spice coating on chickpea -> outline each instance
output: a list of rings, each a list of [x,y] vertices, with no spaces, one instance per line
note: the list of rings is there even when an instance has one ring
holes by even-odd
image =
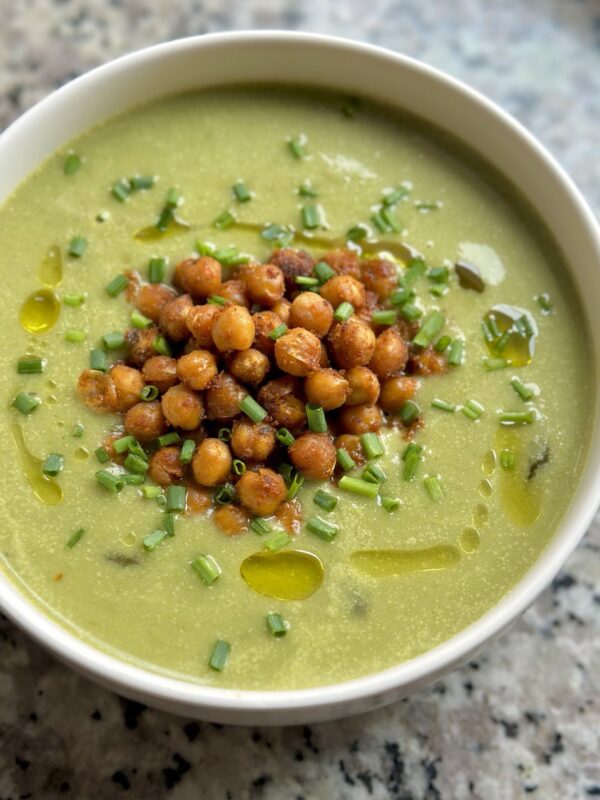
[[[307,478],[315,480],[328,480],[333,474],[336,463],[336,453],[335,448],[328,434],[322,433],[305,433],[297,439],[290,447],[288,452],[293,465]]]
[[[184,466],[180,460],[180,450],[178,447],[168,446],[159,449],[151,455],[149,462],[148,476],[156,483],[162,486],[167,486],[182,479],[184,474]]]
[[[254,423],[248,419],[242,418],[234,421],[230,446],[236,457],[245,461],[259,462],[267,460],[274,448],[276,443],[275,430],[269,425],[265,423]]]
[[[214,343],[220,351],[239,350],[247,350],[252,344],[255,332],[255,324],[249,312],[245,307],[232,304],[223,308],[215,318],[212,328],[212,335]]]
[[[176,266],[175,271],[175,280],[181,288],[195,299],[203,299],[219,293],[222,277],[222,272],[220,263],[211,257],[203,256],[197,259],[187,259]]]
[[[373,354],[368,366],[380,379],[388,378],[404,369],[406,365],[409,353],[409,349],[407,344],[396,329],[389,328],[377,337]]]
[[[198,427],[204,416],[204,407],[200,396],[185,384],[177,384],[166,391],[161,399],[162,409],[165,417],[170,425],[187,430],[193,430]]]
[[[256,471],[246,471],[236,484],[236,493],[242,505],[252,513],[259,516],[269,516],[274,513],[280,504],[285,500],[286,494],[285,483],[281,475],[268,468],[260,468]]]
[[[367,367],[363,366],[357,366],[348,370],[345,375],[350,387],[350,393],[345,404],[351,406],[365,404],[375,404],[379,398],[380,392],[380,385],[379,380],[375,374]]]
[[[290,326],[291,302],[285,298],[281,298],[272,308],[272,311],[279,316],[283,323]]]
[[[361,272],[361,277],[366,289],[372,291],[381,299],[387,298],[397,286],[398,282],[398,268],[393,262],[383,259],[370,259],[362,263]]]
[[[379,402],[382,409],[387,412],[396,412],[400,410],[408,400],[411,400],[416,394],[419,384],[417,379],[407,376],[395,376],[384,381],[381,386],[381,392]]]
[[[275,343],[273,339],[270,338],[269,334],[282,323],[282,319],[272,311],[265,311],[254,314],[252,318],[255,326],[255,333],[253,347],[264,353],[269,357],[273,355]]]
[[[166,431],[166,420],[159,400],[148,402],[141,402],[131,407],[126,413],[124,420],[124,426],[127,433],[132,435],[142,443],[152,442]]]
[[[78,380],[77,390],[80,397],[87,406],[93,410],[100,413],[110,413],[117,410],[118,402],[117,392],[113,379],[108,375],[96,370],[87,369],[82,372]]]
[[[156,386],[158,390],[161,394],[178,382],[177,373],[177,363],[176,359],[166,356],[159,355],[149,358],[144,364],[142,370],[146,383]]]
[[[128,366],[124,364],[115,364],[110,370],[109,374],[114,384],[117,396],[117,410],[122,412],[126,411],[141,400],[140,394],[145,384],[144,378],[141,372],[137,369]]]
[[[176,343],[187,338],[189,333],[189,329],[186,323],[186,319],[189,312],[193,305],[193,301],[189,294],[185,294],[178,297],[166,304],[161,311],[159,321],[159,326],[163,333]]]
[[[368,364],[371,359],[375,349],[376,337],[368,324],[356,317],[352,317],[346,321],[335,326],[330,335],[330,343],[336,363],[340,368],[349,369],[356,366],[362,366]]]
[[[212,505],[212,494],[204,488],[194,485],[188,485],[186,497],[186,514],[188,515],[202,513],[206,512]]]
[[[444,374],[448,369],[447,361],[442,354],[436,352],[432,346],[429,346],[419,353],[411,355],[409,362],[410,371],[418,375],[427,376],[437,374]]]
[[[230,375],[226,372],[220,372],[206,389],[204,397],[207,419],[212,420],[229,420],[241,415],[239,405],[248,392]]]
[[[159,322],[160,315],[164,307],[176,297],[175,291],[163,284],[144,284],[139,289],[136,299],[135,304],[139,311],[155,323]]]
[[[360,278],[360,265],[358,257],[355,251],[348,249],[338,249],[327,253],[322,256],[320,260],[326,263],[339,275],[349,275],[355,278]]]
[[[227,444],[216,438],[209,438],[204,439],[198,446],[193,456],[192,463],[192,469],[195,481],[202,486],[211,487],[217,486],[225,483],[230,475],[232,463],[232,455]]]
[[[300,250],[296,250],[289,248],[283,248],[278,250],[271,256],[270,263],[276,265],[283,273],[288,293],[297,290],[298,286],[295,281],[296,277],[301,276],[306,277],[311,275],[314,267],[314,260],[307,252]]]
[[[254,348],[236,352],[229,363],[229,371],[239,380],[243,383],[258,384],[262,382],[266,376],[270,368],[270,363],[269,359],[265,354]]]
[[[245,272],[243,278],[246,288],[247,294],[251,301],[265,307],[271,307],[277,303],[283,297],[284,291],[284,276],[282,271],[274,264],[257,265],[252,269]]]
[[[342,302],[349,302],[357,312],[364,306],[366,298],[365,289],[364,285],[357,279],[349,275],[339,275],[329,279],[320,289],[320,294],[324,298],[336,309]]]
[[[159,328],[154,327],[142,329],[127,329],[125,333],[125,342],[127,350],[127,359],[130,364],[136,367],[141,368],[150,357],[157,355],[155,343],[160,334]]]
[[[365,404],[356,406],[347,406],[341,409],[338,419],[339,425],[344,432],[357,435],[361,435],[368,432],[376,432],[380,430],[383,422],[381,410],[377,405],[371,405]]]
[[[221,297],[235,304],[247,307],[250,307],[250,302],[247,296],[244,282],[236,279],[230,279],[223,283],[216,294]]]
[[[311,373],[306,379],[304,385],[305,394],[308,402],[321,406],[325,411],[332,410],[341,406],[345,403],[351,391],[349,383],[343,375],[336,370],[330,368],[326,368]]]
[[[215,304],[210,303],[203,305],[198,305],[194,306],[190,309],[186,318],[186,324],[189,331],[196,341],[198,347],[210,347],[214,346],[212,335],[212,328],[215,318],[220,312],[220,307]]]
[[[352,434],[341,434],[336,438],[335,443],[336,450],[341,449],[345,450],[355,462],[357,465],[361,465],[367,461],[360,440],[360,436]]]
[[[305,404],[301,397],[301,385],[298,379],[288,376],[270,381],[258,391],[258,401],[267,411],[280,426],[295,430],[306,425],[306,415]]]
[[[316,335],[302,328],[294,328],[289,330],[275,342],[275,358],[278,368],[294,376],[305,376],[319,367],[321,356],[321,343]]]
[[[205,350],[194,350],[178,358],[177,364],[177,374],[180,380],[185,383],[191,388],[199,391],[205,389],[216,375],[218,370],[216,357],[209,351]]]
[[[284,501],[278,508],[275,513],[276,519],[290,535],[297,535],[301,532],[302,512],[302,507],[298,500],[295,498],[290,501]]]
[[[292,301],[290,312],[290,326],[306,329],[321,338],[327,334],[332,325],[334,309],[329,301],[314,292],[302,292]]]

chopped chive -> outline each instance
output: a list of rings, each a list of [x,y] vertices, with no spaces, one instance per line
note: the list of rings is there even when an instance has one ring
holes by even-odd
[[[437,283],[447,283],[449,278],[449,271],[447,267],[443,266],[441,267],[436,267],[432,268],[427,272],[427,276],[432,282]]]
[[[64,459],[62,455],[54,453],[52,453],[47,456],[42,465],[42,471],[46,476],[55,477],[63,470],[64,464]]]
[[[309,430],[318,433],[322,433],[327,431],[327,421],[322,407],[312,403],[307,403],[305,407]]]
[[[175,536],[175,514],[171,513],[164,513],[162,521],[163,521],[163,528],[169,537]]]
[[[370,233],[369,229],[366,225],[362,224],[357,224],[349,229],[346,233],[345,238],[350,241],[358,242],[366,238]]]
[[[534,390],[524,384],[519,378],[515,376],[511,380],[511,385],[520,398],[525,401],[529,401],[533,398],[535,393]]]
[[[417,418],[420,414],[420,408],[413,400],[407,400],[404,404],[400,410],[399,415],[403,422],[407,425],[411,425]]]
[[[295,277],[295,284],[302,286],[319,286],[319,279],[315,277],[299,275]]]
[[[296,472],[295,468],[290,464],[283,462],[278,467],[278,471],[284,478],[286,485],[289,485],[292,481]]]
[[[456,406],[438,398],[436,398],[431,401],[431,407],[448,412],[455,412]]]
[[[510,470],[514,468],[516,464],[516,455],[514,451],[510,449],[503,449],[500,454],[500,464],[503,469]]]
[[[96,458],[101,465],[110,461],[110,456],[106,449],[102,447],[100,447],[95,450],[95,454]]]
[[[135,441],[135,437],[131,435],[127,435],[112,442],[112,446],[115,452],[120,454],[129,451],[131,445]]]
[[[220,505],[225,505],[231,502],[234,498],[235,494],[235,490],[234,486],[230,483],[226,483],[217,490],[214,496],[215,502]]]
[[[548,293],[541,293],[535,297],[535,299],[544,314],[550,314],[553,309],[553,305],[550,297]]]
[[[516,321],[515,325],[522,337],[531,337],[535,334],[529,317],[527,314],[524,314]]]
[[[178,443],[182,440],[180,436],[175,430],[157,437],[157,441],[160,448],[164,447]]]
[[[380,498],[382,507],[389,513],[391,513],[397,509],[401,505],[401,501],[397,498],[393,498],[388,496],[381,496]]]
[[[171,349],[168,342],[164,336],[160,335],[154,339],[153,344],[153,348],[158,354],[167,356],[171,356]]]
[[[305,181],[298,187],[298,194],[303,197],[312,198],[318,198],[318,193],[309,181]]]
[[[423,478],[423,482],[424,486],[432,501],[439,502],[443,497],[443,491],[439,476],[434,475]]]
[[[282,531],[278,531],[264,541],[265,548],[272,552],[275,552],[281,549],[290,543],[291,537],[286,533]]]
[[[124,203],[128,198],[131,192],[131,185],[127,179],[121,179],[114,184],[111,190],[112,195],[120,202]]]
[[[153,187],[156,181],[156,177],[152,175],[136,175],[130,179],[130,185],[132,190],[135,191],[147,190]]]
[[[379,213],[382,219],[387,226],[389,231],[396,233],[398,233],[402,230],[400,226],[394,215],[392,207],[383,207]]]
[[[267,335],[271,340],[275,341],[285,334],[288,330],[288,326],[284,323],[282,323],[276,327]]]
[[[45,360],[41,358],[32,356],[21,357],[17,362],[17,368],[16,370],[18,374],[36,374],[43,373],[45,366]]]
[[[347,471],[355,467],[356,463],[349,454],[346,449],[342,448],[336,450],[337,463],[338,463],[342,470]]]
[[[113,278],[105,288],[105,290],[111,297],[115,297],[119,294],[126,289],[129,283],[129,279],[123,274],[119,274]]]
[[[412,258],[409,263],[408,266],[402,275],[399,282],[405,288],[410,288],[412,285],[418,278],[426,273],[427,269],[425,261],[421,258]]]
[[[379,325],[383,325],[387,326],[394,325],[397,320],[397,316],[396,311],[392,310],[378,310],[371,313],[371,320],[374,324]]]
[[[402,460],[405,461],[414,454],[419,455],[422,453],[423,447],[411,441],[407,446],[403,452],[402,456]]]
[[[214,252],[214,258],[219,261],[222,265],[231,266],[246,264],[253,260],[253,257],[248,254],[238,252],[235,248],[224,248]]]
[[[83,330],[79,329],[66,329],[64,337],[66,341],[73,343],[82,343],[86,340],[87,336],[87,332]]]
[[[316,276],[322,284],[326,282],[330,279],[336,276],[337,273],[335,271],[330,265],[323,261],[316,263],[313,271]]]
[[[168,260],[164,257],[153,257],[149,260],[148,269],[148,279],[150,283],[160,283],[165,279]]]
[[[232,435],[232,430],[226,427],[219,429],[217,434],[217,438],[221,441],[228,443],[231,439]]]
[[[356,114],[362,107],[362,101],[360,97],[354,96],[348,96],[344,101],[341,107],[341,111],[344,116],[348,118],[353,118]]]
[[[214,220],[212,224],[214,228],[221,230],[225,230],[232,226],[236,222],[236,218],[233,213],[229,210],[225,210]]]
[[[124,462],[125,468],[136,474],[145,474],[149,467],[148,461],[138,455],[129,452]],[[175,487],[179,489],[183,487]]]
[[[470,419],[472,420],[476,420],[480,418],[484,412],[484,406],[479,403],[478,401],[471,399],[464,404],[461,409],[462,413]]]
[[[137,329],[144,329],[152,326],[153,321],[140,312],[138,309],[134,309],[131,314],[130,320],[133,327]]]
[[[272,529],[270,525],[264,518],[260,517],[254,517],[250,523],[250,527],[253,531],[259,535],[266,535],[271,533]]]
[[[183,196],[179,189],[173,187],[168,190],[165,203],[168,208],[174,209],[181,204],[183,200]]]
[[[255,423],[261,422],[267,415],[267,411],[254,400],[250,395],[246,395],[239,404],[240,410],[248,416]]]
[[[174,210],[168,205],[166,205],[161,212],[157,221],[155,227],[158,231],[163,232],[167,231],[169,227],[175,219]]]
[[[267,224],[260,233],[261,237],[267,241],[278,241],[281,246],[285,246],[292,241],[294,234],[294,230],[287,227],[275,224]]]
[[[296,159],[301,160],[306,157],[305,145],[306,141],[305,137],[303,135],[291,138],[287,142],[289,150]]]
[[[74,425],[72,432],[72,436],[76,438],[81,438],[85,432],[85,427],[82,423],[78,422]]]
[[[303,207],[301,213],[303,227],[310,230],[317,228],[322,224],[320,208],[315,204],[308,204]]]
[[[237,200],[241,203],[249,201],[251,199],[252,195],[242,180],[239,180],[233,185],[232,190]]]
[[[86,530],[80,527],[68,540],[65,546],[69,549],[73,549],[77,543],[81,540]]]
[[[492,317],[488,319],[483,319],[481,325],[483,336],[486,342],[491,343],[496,337],[491,325],[491,320],[494,318]]]
[[[353,478],[345,475],[339,480],[339,487],[344,490],[367,497],[372,498],[377,496],[379,489],[378,484],[374,484],[357,478]]]
[[[82,164],[82,159],[78,154],[74,152],[68,153],[63,166],[63,171],[65,175],[70,176],[74,175],[80,168]]]
[[[405,288],[398,288],[393,291],[390,295],[389,300],[392,306],[396,307],[400,307],[404,305],[410,301],[414,296],[413,290]]]
[[[79,307],[85,302],[86,296],[84,293],[71,293],[69,294],[65,294],[62,299],[64,305],[71,307]]]
[[[99,484],[108,490],[114,493],[118,493],[124,488],[125,484],[121,475],[117,475],[105,469],[96,472],[95,476]]]
[[[449,291],[448,287],[444,284],[439,283],[433,285],[430,289],[430,294],[436,297],[441,297],[446,295]]]
[[[42,403],[41,399],[35,394],[24,392],[19,392],[13,400],[12,404],[22,415],[29,415]]]
[[[287,632],[287,628],[283,618],[279,613],[271,612],[266,615],[266,621],[269,632],[275,637],[279,638],[285,636]]]
[[[213,295],[208,298],[206,302],[210,304],[216,305],[223,306],[227,305],[227,299],[221,296],[217,295]]]
[[[233,471],[235,475],[239,476],[243,475],[246,471],[246,465],[244,461],[239,459],[233,459],[232,465]]]
[[[449,365],[457,366],[462,365],[464,358],[464,340],[457,339],[452,341],[450,346],[447,360]]]
[[[149,402],[154,400],[158,398],[159,394],[158,388],[154,385],[145,385],[140,392],[140,398],[142,401]]]
[[[298,493],[304,482],[304,477],[298,473],[299,472],[294,471],[291,481],[286,494],[286,500],[290,501],[295,498]]]
[[[208,663],[210,668],[216,671],[222,671],[225,667],[230,653],[231,647],[229,643],[223,640],[218,640],[213,649]]]
[[[87,239],[84,237],[79,235],[72,238],[68,250],[68,254],[73,257],[78,258],[82,257],[87,247]]]
[[[354,313],[354,307],[348,302],[342,302],[337,308],[334,313],[334,319],[339,322],[343,322],[349,319]]]
[[[396,205],[400,201],[409,194],[409,189],[404,186],[400,186],[383,196],[383,204],[388,207]]]
[[[325,511],[330,512],[335,508],[338,502],[338,498],[331,494],[319,488],[313,497],[313,502],[317,505],[325,510]]]
[[[417,334],[413,339],[413,344],[423,348],[427,347],[443,327],[445,319],[441,312],[434,310],[425,318]]]
[[[451,339],[448,335],[444,335],[438,340],[434,346],[435,351],[439,353],[445,352],[451,343]]]
[[[107,355],[105,351],[97,348],[91,350],[90,355],[90,369],[106,372],[108,368],[108,362]]]
[[[383,469],[376,464],[372,463],[369,463],[361,475],[361,479],[371,483],[381,484],[387,482],[387,476]]]
[[[382,215],[381,212],[377,211],[371,217],[371,221],[375,227],[379,230],[380,233],[385,233],[390,231],[390,228],[387,222]]]
[[[142,494],[145,499],[156,499],[162,495],[162,491],[161,487],[152,485],[143,485],[141,488]]]
[[[171,485],[167,487],[166,496],[166,512],[185,512],[186,508],[186,487],[178,485]]]
[[[484,368],[489,372],[498,370],[503,369],[509,366],[509,362],[503,358],[484,358],[483,361]]]
[[[408,481],[412,480],[414,477],[421,461],[421,454],[423,447],[414,443],[410,443],[406,448],[402,456],[402,460],[404,461],[403,476],[403,480]]]
[[[120,476],[123,481],[126,485],[142,485],[144,481],[144,475],[137,473],[125,473]]]
[[[196,572],[206,585],[211,585],[218,579],[221,574],[221,568],[213,557],[208,554],[200,554],[195,560],[191,562],[192,569]]]
[[[369,460],[384,455],[385,450],[382,442],[379,436],[376,433],[371,432],[361,435],[360,442],[366,455]]]
[[[501,411],[499,414],[499,423],[506,425],[529,425],[536,421],[536,411],[532,408],[527,411],[521,412],[515,412]]]
[[[407,321],[412,322],[416,321],[423,313],[422,309],[412,303],[405,303],[401,308],[401,314]]]
[[[186,464],[191,463],[194,452],[196,448],[196,442],[192,439],[186,439],[183,443],[180,453],[180,462]]]
[[[105,350],[114,350],[119,349],[123,347],[125,343],[125,339],[123,333],[115,331],[107,333],[102,336],[102,342]]]
[[[165,530],[158,529],[144,537],[143,542],[143,546],[146,551],[154,551],[162,541],[166,538],[168,534]]]
[[[320,538],[326,541],[331,542],[335,537],[338,531],[338,527],[335,525],[324,520],[318,516],[311,516],[306,523],[306,529]]]
[[[281,428],[277,431],[276,436],[277,440],[282,444],[288,447],[295,443],[295,438],[287,428]]]
[[[417,209],[422,212],[432,211],[433,210],[437,210],[442,207],[440,201],[427,202],[429,201],[416,201],[414,204]]]

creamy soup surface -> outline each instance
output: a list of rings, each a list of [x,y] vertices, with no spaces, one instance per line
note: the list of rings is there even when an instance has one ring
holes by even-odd
[[[440,133],[366,102],[356,104],[334,95],[266,87],[220,89],[170,98],[133,110],[86,133],[40,166],[0,208],[0,267],[4,276],[0,365],[5,376],[2,411],[0,569],[50,617],[83,640],[115,656],[163,674],[212,685],[250,689],[294,689],[342,681],[390,667],[433,648],[478,619],[515,586],[545,548],[566,511],[584,462],[594,379],[580,304],[556,249],[535,218],[498,177]],[[443,374],[420,378],[418,426],[382,428],[385,453],[375,461],[388,478],[381,493],[400,502],[389,512],[380,502],[339,489],[337,480],[322,487],[339,500],[331,513],[313,504],[319,484],[307,480],[298,493],[306,521],[315,514],[337,527],[334,540],[325,541],[303,527],[279,553],[298,549],[315,555],[324,566],[321,586],[304,600],[282,600],[254,591],[240,574],[243,560],[264,550],[264,538],[252,531],[226,537],[206,514],[176,516],[175,532],[150,551],[142,543],[159,525],[165,508],[134,484],[115,494],[98,483],[96,450],[121,418],[92,413],[76,395],[77,379],[104,334],[128,327],[131,310],[124,293],[112,298],[104,287],[123,270],[138,270],[145,279],[150,258],[164,256],[172,267],[195,252],[199,241],[267,260],[278,241],[260,235],[267,223],[303,229],[302,206],[316,205],[320,226],[289,243],[316,256],[330,248],[310,234],[339,243],[350,228],[364,222],[377,244],[359,243],[366,254],[393,249],[401,276],[408,267],[398,243],[407,243],[425,258],[427,270],[448,266],[447,283],[420,273],[413,283],[416,307],[444,314],[442,334],[465,343],[462,357]],[[519,310],[531,328],[534,350],[530,363],[502,365],[503,354],[491,352],[481,328],[487,313],[500,303]],[[58,300],[56,322],[46,332],[34,333],[23,327],[23,302],[44,287]],[[175,214],[187,225],[163,235],[136,239],[135,233],[154,226],[172,186],[184,197]],[[400,186],[402,196],[389,208],[398,229],[381,232],[371,219],[386,193]],[[123,203],[110,190],[121,177],[158,176],[151,188],[132,191]],[[210,554],[221,568],[221,576],[209,587],[189,565],[201,554]],[[461,286],[455,263],[474,265],[484,283],[483,292]],[[403,455],[410,440],[422,447],[413,480],[405,480]],[[17,374],[16,362],[27,354],[46,360],[42,374]],[[217,639],[231,645],[225,669],[213,670],[208,662]],[[19,392],[34,393],[42,403],[27,415],[10,404]],[[50,453],[63,455],[64,467],[55,478],[45,479],[40,467]],[[284,619],[287,634],[275,637],[264,620],[272,612]],[[253,196],[239,203],[231,189],[241,179]],[[213,221],[229,208],[237,222],[216,228]],[[82,159],[78,169],[64,169],[70,150]],[[85,293],[82,305],[65,305],[64,297]],[[515,412],[517,424],[501,424],[501,412]],[[78,255],[74,237],[84,237],[86,246]],[[295,154],[288,142],[299,136],[300,152]],[[108,352],[111,362],[124,356],[117,350]]]

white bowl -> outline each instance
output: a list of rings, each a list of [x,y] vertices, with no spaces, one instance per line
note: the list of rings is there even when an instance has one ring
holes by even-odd
[[[600,304],[600,228],[579,193],[556,162],[527,131],[487,99],[462,84],[414,60],[365,44],[309,34],[278,32],[245,32],[197,37],[156,46],[119,59],[93,71],[57,91],[21,117],[0,138],[0,202],[50,154],[93,125],[128,108],[171,93],[229,83],[272,82],[311,84],[366,96],[409,111],[449,131],[488,160],[520,189],[553,233],[558,246],[566,253],[572,276],[578,286],[590,328],[596,370],[600,352],[600,326],[593,323]],[[503,632],[547,586],[583,535],[598,505],[600,494],[600,439],[596,410],[587,466],[564,519],[548,547],[514,589],[479,620],[449,640],[418,657],[378,673],[343,683],[294,691],[241,691],[208,687],[170,679],[116,659],[83,642],[47,618],[29,599],[0,574],[0,607],[5,614],[64,662],[96,681],[134,699],[171,712],[225,723],[250,724],[287,724],[330,719],[373,709],[408,695],[468,661],[486,643]]]

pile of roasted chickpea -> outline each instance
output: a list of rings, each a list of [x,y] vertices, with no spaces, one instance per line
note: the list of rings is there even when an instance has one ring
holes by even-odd
[[[277,515],[288,530],[297,532],[301,515],[297,501],[286,501],[286,483],[276,467],[283,462],[291,463],[306,479],[331,480],[336,470],[336,449],[344,448],[358,465],[365,462],[359,437],[366,432],[377,432],[385,424],[399,425],[397,413],[418,390],[418,376],[446,370],[445,358],[430,347],[418,351],[409,344],[419,325],[400,319],[392,326],[376,326],[371,319],[371,312],[389,307],[388,297],[398,284],[398,265],[382,258],[361,259],[350,249],[325,253],[316,260],[306,252],[285,247],[274,252],[269,263],[240,265],[226,281],[219,261],[207,256],[183,261],[174,268],[173,285],[143,283],[137,273],[129,273],[128,298],[153,324],[143,329],[131,328],[126,331],[126,359],[104,372],[87,369],[79,377],[78,394],[95,411],[124,414],[123,429],[144,445],[155,445],[158,437],[172,429],[197,443],[190,466],[180,462],[180,445],[161,446],[150,454],[148,476],[161,486],[182,482],[188,486],[188,511],[195,512],[212,509],[214,489],[230,482],[236,485],[234,502],[215,507],[213,519],[226,534],[245,530],[252,515]],[[311,276],[316,262],[326,262],[337,274],[311,292],[296,282],[298,276]],[[328,432],[316,433],[307,430],[306,402],[322,407],[327,417]],[[249,393],[269,414],[257,424],[241,411],[240,403]],[[334,321],[335,308],[347,301],[356,312],[344,322]],[[277,440],[276,431],[286,427],[296,439],[288,449]],[[114,430],[103,445],[117,464],[120,456],[111,449],[111,442],[124,434]],[[162,335],[175,355],[157,355],[156,342]],[[145,386],[155,386],[159,397],[149,401],[139,399]],[[247,469],[238,477],[232,469],[233,459],[243,460]],[[276,339],[269,335],[282,324],[288,329]],[[230,429],[230,436],[217,435],[224,427]]]

